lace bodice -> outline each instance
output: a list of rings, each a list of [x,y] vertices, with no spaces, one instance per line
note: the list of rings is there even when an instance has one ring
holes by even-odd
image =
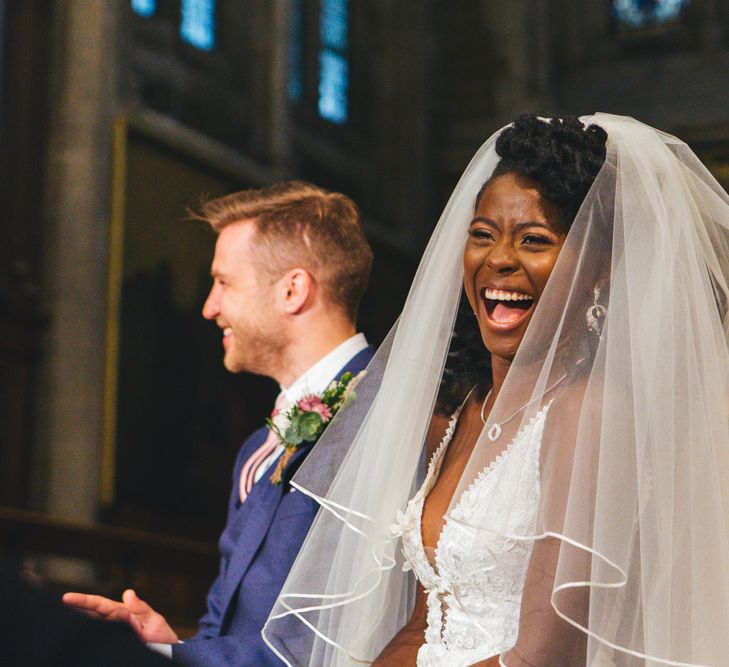
[[[405,569],[412,569],[427,593],[427,626],[424,643],[418,652],[417,667],[461,667],[504,652],[514,645],[518,631],[521,596],[531,551],[531,542],[507,538],[508,535],[530,535],[535,527],[540,488],[539,456],[544,424],[549,407],[547,404],[517,435],[504,451],[481,473],[464,493],[446,520],[434,552],[434,566],[429,560],[422,541],[421,521],[424,501],[437,479],[446,449],[453,436],[460,410],[453,415],[442,441],[432,457],[424,483],[402,513],[398,512],[395,533],[402,536]],[[466,530],[468,525],[492,528],[494,532]]]

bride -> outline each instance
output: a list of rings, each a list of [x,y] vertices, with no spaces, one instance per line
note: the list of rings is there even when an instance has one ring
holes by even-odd
[[[295,486],[323,505],[263,633],[270,646],[288,665],[536,665],[721,665],[729,654],[729,575],[723,571],[729,555],[729,355],[726,320],[729,297],[729,198],[684,143],[628,118],[600,114],[583,120],[522,117],[487,141],[464,173],[431,239],[400,319],[357,388],[355,399],[339,414],[294,479]],[[471,322],[456,317],[462,289]],[[469,331],[479,333],[483,354],[468,344]],[[447,426],[438,414],[453,407]]]

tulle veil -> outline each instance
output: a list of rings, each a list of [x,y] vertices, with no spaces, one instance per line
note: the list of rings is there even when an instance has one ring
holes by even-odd
[[[729,348],[727,344],[727,309],[729,302],[729,197],[684,142],[630,118],[598,113],[581,120],[602,126],[608,134],[607,158],[578,213],[489,418],[505,425],[497,446],[482,431],[445,519],[450,522],[461,494],[547,402],[551,402],[541,449],[540,504],[535,532],[508,536],[501,525],[461,525],[475,543],[494,533],[533,543],[532,566],[550,574],[525,584],[543,588],[544,610],[522,615],[517,647],[523,656],[544,639],[543,613],[557,614],[586,638],[579,664],[567,645],[555,665],[722,665],[729,661]],[[410,572],[403,572],[399,541],[390,528],[422,480],[424,443],[450,345],[463,279],[462,254],[476,195],[499,161],[494,146],[498,132],[481,147],[463,174],[432,235],[400,317],[373,360],[352,401],[337,416],[293,479],[293,487],[315,498],[322,506],[263,632],[265,639],[286,665],[354,665],[370,663],[410,616],[415,583]],[[520,664],[506,653],[502,664]]]

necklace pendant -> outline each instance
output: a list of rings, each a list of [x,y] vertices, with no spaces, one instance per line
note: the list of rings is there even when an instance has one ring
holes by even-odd
[[[500,437],[502,433],[502,429],[499,423],[495,423],[487,430],[487,436],[493,443]]]

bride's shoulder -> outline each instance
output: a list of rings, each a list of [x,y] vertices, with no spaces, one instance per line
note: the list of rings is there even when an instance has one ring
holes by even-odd
[[[626,391],[614,383],[606,381],[604,375],[596,372],[585,372],[569,378],[554,395],[545,424],[545,434],[558,437],[547,437],[552,444],[558,443],[558,447],[571,448],[576,441],[578,431],[588,428],[602,428],[605,406],[609,404],[615,407],[625,409],[629,407]]]

